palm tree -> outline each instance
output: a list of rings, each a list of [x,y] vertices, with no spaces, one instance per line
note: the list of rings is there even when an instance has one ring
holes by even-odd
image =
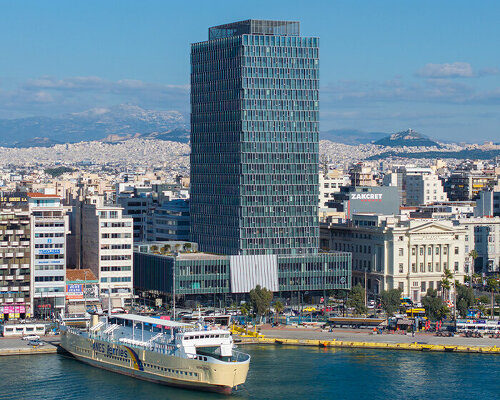
[[[491,292],[491,318],[494,319],[494,293],[498,290],[499,286],[499,283],[497,278],[493,277],[487,280],[487,284],[488,288]]]
[[[443,275],[441,282],[442,290],[443,288],[442,295],[443,299],[449,300],[450,290],[452,286],[453,279],[453,275],[450,270],[446,268]]]
[[[280,319],[280,314],[283,312],[284,308],[283,303],[279,300],[274,303],[274,309],[277,315],[277,316],[278,324]]]
[[[472,265],[470,266],[470,270],[471,276],[473,276],[472,271],[474,271],[475,265],[475,261],[478,256],[479,256],[478,252],[474,249],[469,252],[468,256],[472,258]]]

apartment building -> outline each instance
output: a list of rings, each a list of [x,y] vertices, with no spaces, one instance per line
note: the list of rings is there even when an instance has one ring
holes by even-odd
[[[404,220],[398,216],[367,214],[355,214],[350,223],[325,225],[321,226],[321,246],[336,251],[345,251],[352,252],[352,267],[353,285],[359,283],[366,284],[368,291],[375,294],[388,289],[400,288],[405,296],[411,297],[415,301],[419,301],[429,288],[441,290],[441,281],[445,270],[449,269],[458,281],[463,282],[465,276],[472,272],[465,260],[465,245],[466,229],[449,221],[421,220]]]
[[[413,206],[426,205],[434,203],[447,201],[448,199],[447,195],[444,190],[443,183],[431,168],[406,168],[406,181],[405,185],[406,193],[406,206]]]
[[[104,205],[101,200],[95,204],[82,204],[81,240],[82,258],[82,265],[90,269],[98,277],[100,284],[100,293],[105,296],[110,293],[113,306],[120,307],[124,305],[126,299],[130,299],[133,294],[132,290],[133,264],[132,256],[133,252],[133,218],[123,215],[123,208],[115,205]]]
[[[31,231],[30,216],[28,206],[28,199],[25,193],[9,193],[0,195],[0,320],[10,320],[31,317],[33,312],[33,292],[31,276]]]
[[[446,183],[446,188],[450,200],[462,201],[469,200],[474,200],[478,198],[481,191],[486,191],[492,188],[498,179],[495,170],[457,170],[451,174]]]
[[[358,163],[353,166],[349,171],[350,179],[352,186],[377,186],[378,184],[376,178],[376,173],[371,166],[363,163]]]
[[[465,244],[465,253],[466,261],[476,273],[496,273],[500,272],[500,217],[481,217],[477,218],[458,219],[454,223],[466,229]],[[474,249],[477,254],[475,259],[470,255]]]
[[[349,175],[344,173],[344,171],[340,170],[332,170],[325,173],[320,173],[319,178],[319,208],[328,208],[327,202],[333,199],[335,193],[340,193],[341,187],[350,186],[350,180]]]
[[[69,232],[69,218],[67,214],[69,208],[62,206],[59,196],[39,193],[27,193],[31,218],[31,229],[33,236],[31,243],[31,261],[33,276],[34,315],[38,317],[47,317],[63,311],[65,306],[66,286],[66,239]]]

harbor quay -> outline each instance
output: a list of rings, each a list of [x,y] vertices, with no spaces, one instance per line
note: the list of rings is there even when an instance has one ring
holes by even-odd
[[[442,337],[423,332],[417,332],[413,335],[407,334],[391,334],[387,333],[377,334],[368,331],[362,332],[346,329],[336,329],[332,332],[317,328],[307,327],[274,327],[264,325],[259,330],[259,335],[255,337],[246,337],[242,335],[241,345],[253,344],[269,344],[315,346],[346,348],[363,348],[393,350],[435,351],[452,352],[500,354],[500,339],[486,337],[480,338],[470,338],[457,335],[450,337]]]
[[[18,337],[14,338],[0,338],[0,356],[23,355],[55,354],[58,350],[59,339],[52,336],[41,336],[40,341],[44,345],[34,346],[29,344],[29,342]]]

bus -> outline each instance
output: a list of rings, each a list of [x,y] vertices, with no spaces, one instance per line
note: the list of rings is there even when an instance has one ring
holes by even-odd
[[[406,311],[407,316],[410,318],[416,317],[416,316],[420,317],[424,317],[425,315],[425,308],[408,308]]]
[[[500,333],[500,321],[481,319],[458,319],[456,325],[456,330],[460,333],[477,332],[485,334],[496,334]]]
[[[413,306],[413,302],[410,297],[401,297],[400,299],[400,303],[401,307],[409,307]]]

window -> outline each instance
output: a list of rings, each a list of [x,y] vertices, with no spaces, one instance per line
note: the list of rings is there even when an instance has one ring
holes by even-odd
[[[421,292],[424,293],[426,292],[426,283],[427,282],[423,281],[421,283]]]
[[[403,273],[404,271],[404,267],[403,263],[399,263],[399,273]]]
[[[424,255],[424,248],[422,247],[420,247],[419,251],[419,255],[422,256]]]
[[[416,248],[412,248],[412,255],[415,256],[416,254]]]
[[[414,273],[418,272],[417,271],[416,263],[412,263],[412,272]]]
[[[436,246],[435,249],[435,254],[438,255],[440,254],[439,247]]]
[[[427,255],[428,253],[428,255],[432,255],[432,247],[429,246],[428,249]]]
[[[455,255],[458,255],[459,253],[459,248],[457,247],[455,247],[454,250]]]
[[[403,256],[404,254],[404,249],[403,248],[399,248],[399,256]]]
[[[459,263],[458,261],[454,263],[454,271],[457,272],[459,271]]]
[[[443,255],[447,255],[447,247],[444,247],[443,250]]]
[[[422,261],[419,265],[420,267],[420,271],[421,273],[425,272],[425,267],[423,262]]]

